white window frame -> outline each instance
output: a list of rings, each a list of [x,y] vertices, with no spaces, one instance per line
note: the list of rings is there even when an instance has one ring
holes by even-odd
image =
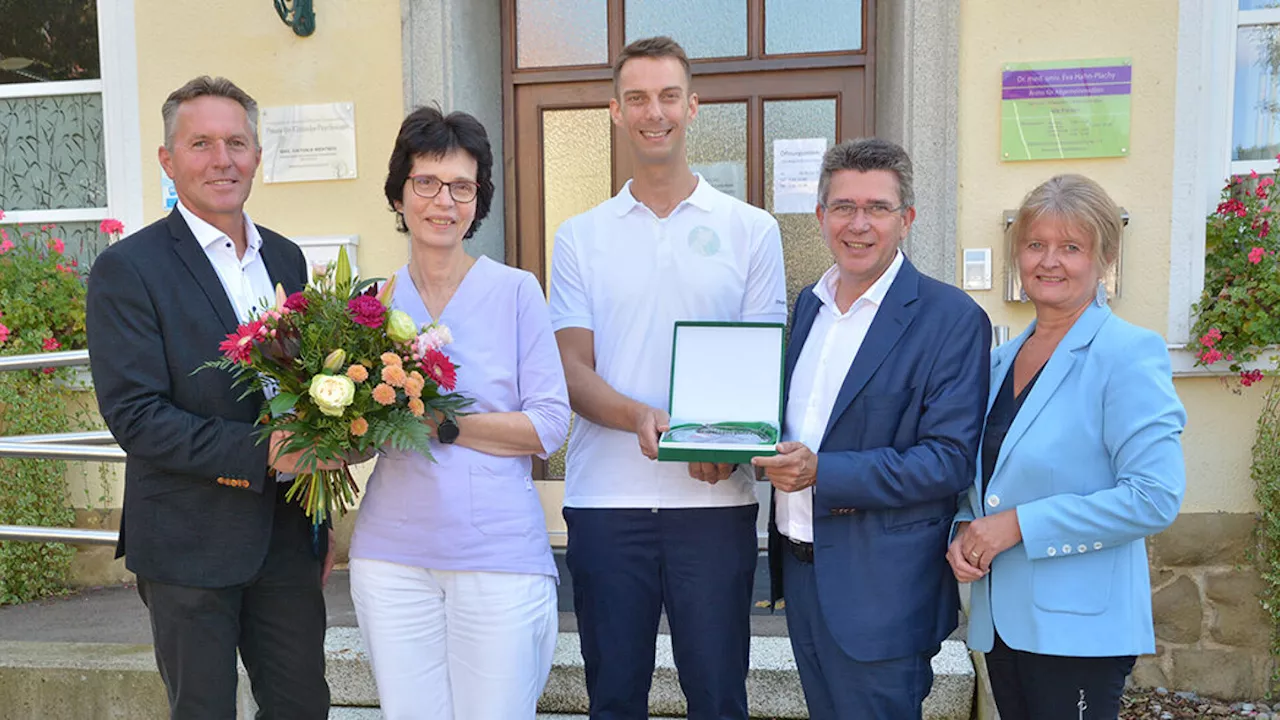
[[[1180,0],[1177,60],[1170,245],[1169,299],[1166,335],[1175,376],[1206,376],[1231,374],[1225,366],[1209,368],[1195,366],[1196,356],[1187,349],[1192,324],[1191,307],[1198,301],[1204,285],[1205,219],[1217,206],[1224,181],[1232,174],[1274,171],[1276,161],[1231,161],[1236,41],[1240,26],[1280,23],[1280,9],[1240,11],[1238,0]]]
[[[100,79],[0,85],[0,98],[50,97],[64,95],[97,93],[102,96],[103,114],[103,135],[107,188],[107,207],[45,210],[6,210],[3,223],[41,224],[98,221],[111,217],[123,222],[128,233],[140,229],[143,218],[138,90],[133,0],[97,0]]]

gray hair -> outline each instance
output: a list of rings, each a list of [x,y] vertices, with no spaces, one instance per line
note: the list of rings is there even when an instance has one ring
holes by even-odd
[[[896,177],[900,201],[906,207],[914,207],[913,170],[911,159],[905,150],[895,143],[877,138],[859,138],[844,141],[830,148],[824,155],[819,179],[818,194],[821,202],[825,207],[832,174],[844,170],[853,170],[861,172],[884,170],[893,173]]]
[[[170,94],[162,106],[162,114],[164,126],[164,145],[171,150],[177,112],[182,103],[204,96],[223,97],[239,103],[245,110],[250,128],[256,144],[259,113],[257,102],[249,95],[231,81],[223,77],[200,76],[191,80]]]
[[[1086,176],[1075,174],[1062,174],[1051,178],[1032,190],[1023,201],[1007,231],[1010,251],[1014,260],[1019,252],[1028,232],[1035,221],[1045,216],[1059,219],[1094,240],[1093,257],[1100,274],[1104,274],[1117,261],[1123,230],[1123,223],[1119,207],[1099,184]]]

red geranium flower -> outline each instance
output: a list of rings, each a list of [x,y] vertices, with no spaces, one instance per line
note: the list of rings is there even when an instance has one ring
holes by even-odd
[[[385,320],[386,308],[376,298],[366,295],[358,295],[350,300],[348,304],[348,313],[354,322],[372,328],[381,328]]]
[[[61,343],[52,337],[43,339],[43,350],[50,352],[55,351],[61,348]]]
[[[447,391],[452,391],[456,383],[456,368],[445,353],[432,349],[426,352],[420,361],[420,369],[440,387]]]

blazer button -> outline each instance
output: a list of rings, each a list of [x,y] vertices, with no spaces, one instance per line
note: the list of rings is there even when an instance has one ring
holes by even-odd
[[[1099,541],[1098,541],[1093,544],[1093,549],[1098,550],[1102,549],[1103,545],[1103,543]]]
[[[989,506],[994,508],[999,506],[1000,500],[998,496],[994,495],[990,495],[987,501]]]
[[[1087,551],[1087,546],[1083,544],[1080,544],[1077,548],[1077,552],[1083,553]]]
[[[1072,550],[1071,546],[1069,544],[1065,544],[1062,548],[1062,552],[1065,554],[1070,554]]]
[[[1055,556],[1057,551],[1054,547],[1048,547],[1046,553],[1049,557],[1051,557]]]

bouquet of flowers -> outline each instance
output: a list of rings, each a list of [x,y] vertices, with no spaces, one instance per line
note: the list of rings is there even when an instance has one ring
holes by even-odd
[[[261,417],[261,443],[277,430],[291,433],[278,452],[300,452],[301,471],[293,482],[286,499],[298,499],[317,527],[336,510],[343,515],[359,491],[347,466],[383,447],[416,451],[431,460],[429,420],[454,417],[472,401],[454,392],[457,368],[441,349],[453,339],[447,327],[437,324],[418,328],[407,314],[390,308],[395,277],[382,284],[353,277],[345,250],[341,250],[337,261],[312,281],[305,290],[287,296],[277,284],[275,306],[241,325],[219,345],[224,357],[196,369],[221,369],[234,375],[233,385],[246,387],[243,397],[260,390],[267,396]],[[341,469],[321,468],[337,460]]]

